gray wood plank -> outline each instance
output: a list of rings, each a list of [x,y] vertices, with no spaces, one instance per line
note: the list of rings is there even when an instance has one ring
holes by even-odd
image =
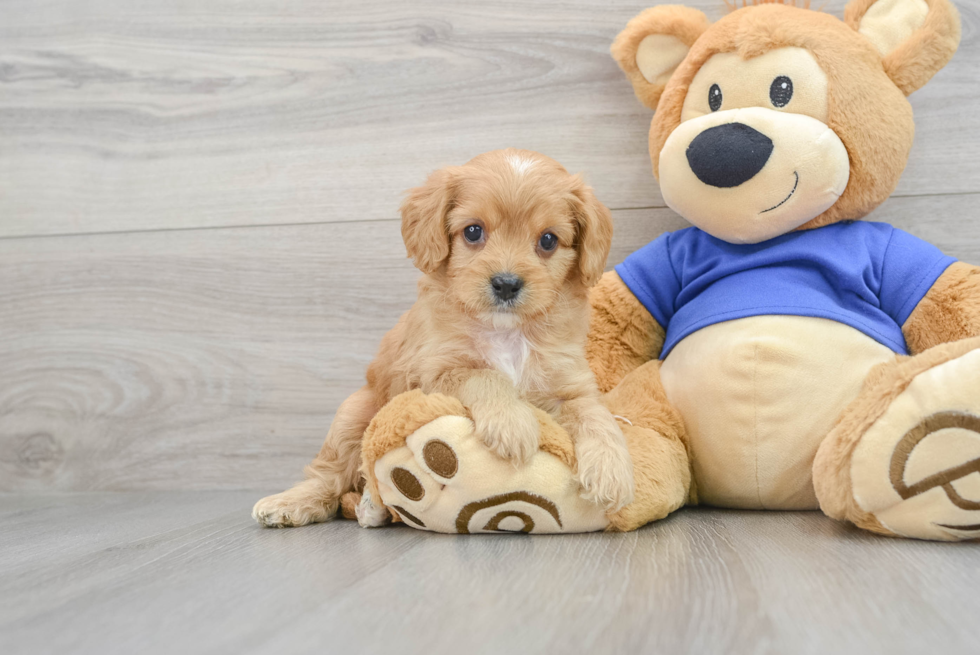
[[[965,572],[980,556],[975,544],[944,552],[943,545],[887,541],[837,525],[816,513],[784,514],[696,510],[689,508],[663,522],[624,536],[593,535],[525,543],[454,543],[416,550],[407,569],[394,570],[395,582],[374,576],[360,583],[338,611],[330,613],[363,648],[395,649],[409,626],[434,624],[439,616],[453,616],[466,627],[464,636],[454,630],[428,631],[411,639],[421,650],[444,651],[460,646],[482,652],[795,653],[974,652],[977,636],[971,616],[980,606],[970,584],[976,571]],[[359,608],[384,606],[393,589],[401,590],[406,613],[365,616]],[[309,649],[316,643],[316,628],[311,619],[299,622],[293,638]],[[471,568],[450,569],[451,579],[443,579],[452,557],[465,560]],[[412,594],[429,602],[408,604]],[[958,579],[951,569],[967,577]]]
[[[401,193],[433,170],[493,148],[519,146],[549,154],[574,171],[586,171],[604,202],[615,209],[664,206],[650,171],[646,136],[651,113],[640,105],[607,52],[614,35],[647,3],[567,1],[520,3],[504,0],[486,2],[304,1],[278,5],[249,0],[202,3],[49,0],[7,0],[0,11],[0,236],[79,233],[216,226],[336,222],[395,218]],[[980,101],[975,72],[980,64],[980,0],[958,1],[964,21],[963,44],[955,60],[911,100],[918,117],[916,145],[897,195],[980,192],[980,114],[972,110]],[[718,0],[698,0],[692,3],[716,19],[726,10]],[[825,9],[840,15],[845,0],[831,0]]]
[[[5,524],[5,541],[33,545],[34,552],[25,557],[15,554],[10,568],[10,550],[4,548],[0,577],[0,639],[9,643],[3,652],[170,652],[177,643],[205,653],[196,643],[224,643],[238,634],[261,633],[263,623],[279,624],[289,616],[290,602],[321,603],[380,568],[384,568],[423,539],[425,535],[396,530],[371,537],[366,531],[346,529],[286,534],[278,538],[254,525],[248,514],[256,492],[227,494],[90,494],[68,497],[0,497],[0,508],[20,508],[16,524]]]
[[[0,488],[58,489],[203,488],[223,479],[239,478],[235,486],[276,486],[298,474],[297,463],[316,450],[338,402],[363,384],[363,373],[383,334],[413,301],[416,275],[404,253],[396,222],[109,235],[0,242],[0,322],[4,327],[0,339]],[[275,476],[246,480],[235,462],[268,457]],[[128,452],[125,465],[108,464]],[[289,464],[272,463],[285,455]]]
[[[404,653],[556,653],[634,652],[653,653],[972,653],[980,636],[975,616],[980,607],[980,551],[975,544],[936,544],[881,538],[834,523],[818,513],[776,513],[689,509],[634,533],[554,537],[433,535],[399,527],[365,531],[349,521],[280,531],[258,528],[247,515],[253,492],[203,492],[0,496],[0,646],[4,653],[252,653],[395,652]],[[12,555],[9,544],[34,544],[36,556]]]
[[[339,402],[363,383],[363,373],[382,335],[414,300],[416,272],[406,260],[396,220],[371,222],[12,239],[0,241],[0,490],[101,490],[277,488],[291,483],[317,449]],[[872,218],[893,222],[967,261],[980,262],[980,228],[973,218],[978,195],[892,198]],[[615,211],[617,226],[610,266],[664,231],[685,226],[683,220],[667,209]]]
[[[980,555],[975,544],[929,544],[876,538],[810,513],[779,514],[689,510],[633,534],[548,538],[444,537],[398,528],[365,532],[349,522],[282,531],[260,530],[247,516],[260,491],[207,491],[283,487],[316,450],[337,403],[357,387],[381,335],[413,300],[416,274],[404,257],[395,217],[400,194],[431,170],[509,144],[539,150],[588,175],[602,200],[619,211],[610,266],[665,230],[685,226],[664,204],[650,173],[645,139],[649,118],[606,53],[611,39],[645,3],[550,0],[542,2],[296,2],[281,6],[253,1],[128,3],[117,0],[6,0],[0,10],[0,492],[0,527],[0,653],[13,653],[550,652],[975,653]],[[968,261],[979,262],[980,118],[977,114],[980,0],[958,2],[964,21],[964,44],[951,65],[911,99],[919,123],[912,158],[895,196],[875,214]],[[53,490],[128,490],[122,493],[28,495]],[[715,19],[725,10],[719,1],[693,2]],[[825,6],[839,15],[843,0]]]

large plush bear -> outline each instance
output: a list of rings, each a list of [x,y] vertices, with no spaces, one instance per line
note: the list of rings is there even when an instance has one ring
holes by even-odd
[[[733,508],[816,509],[874,532],[927,539],[955,540],[980,537],[980,269],[945,256],[930,244],[883,223],[859,221],[891,194],[907,161],[915,129],[907,96],[924,84],[953,56],[961,33],[957,13],[948,0],[852,0],[844,19],[779,3],[743,7],[711,25],[701,12],[679,6],[652,7],[631,21],[611,48],[642,102],[655,111],[649,135],[650,156],[666,202],[695,226],[664,235],[632,254],[594,289],[587,356],[628,441],[636,472],[636,501],[611,516],[578,497],[572,442],[547,414],[541,413],[541,449],[523,469],[490,455],[458,400],[414,391],[396,398],[374,418],[363,443],[365,491],[344,497],[344,512],[372,525],[391,515],[413,526],[443,532],[510,531],[545,532],[633,529],[693,502]]]

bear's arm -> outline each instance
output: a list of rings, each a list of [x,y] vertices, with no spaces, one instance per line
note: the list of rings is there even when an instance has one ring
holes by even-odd
[[[980,268],[961,262],[953,264],[940,276],[903,325],[903,331],[911,354],[916,354],[934,346],[966,338],[980,336]]]
[[[590,294],[591,313],[586,355],[601,392],[605,393],[612,389],[631,371],[648,361],[658,357],[664,343],[665,331],[629,289],[614,270],[605,273]]]

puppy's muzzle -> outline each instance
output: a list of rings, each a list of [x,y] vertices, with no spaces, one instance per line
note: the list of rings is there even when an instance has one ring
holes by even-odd
[[[521,277],[508,273],[495,275],[491,278],[490,282],[493,293],[496,300],[501,303],[505,303],[511,301],[517,297],[524,285],[524,281]]]

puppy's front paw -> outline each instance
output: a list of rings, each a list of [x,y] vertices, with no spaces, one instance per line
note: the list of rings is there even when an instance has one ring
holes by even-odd
[[[355,509],[355,516],[360,526],[364,528],[380,527],[391,522],[391,516],[387,508],[382,505],[375,504],[369,491],[365,488]]]
[[[474,423],[478,434],[482,436],[484,443],[493,451],[501,457],[521,464],[525,463],[538,451],[540,426],[532,408],[521,402],[516,402],[493,409],[475,407],[472,411]]]
[[[605,440],[587,436],[576,443],[575,448],[578,463],[577,477],[583,489],[582,497],[603,507],[609,512],[615,512],[633,501],[634,489],[633,465],[628,451],[621,438],[617,440]]]

